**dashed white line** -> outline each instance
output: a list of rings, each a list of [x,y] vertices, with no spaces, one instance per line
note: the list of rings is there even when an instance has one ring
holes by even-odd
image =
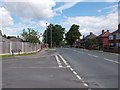
[[[76,77],[80,80],[81,80],[81,81],[85,87],[88,87],[88,84],[84,82],[80,76],[78,74],[67,62],[61,55],[59,55],[60,57],[67,67],[69,67],[69,68]],[[58,57],[55,58],[58,59]],[[58,60],[58,62],[59,62],[59,61]]]
[[[71,71],[73,71],[73,68],[70,68]]]
[[[120,63],[120,62],[119,62],[112,60],[105,58],[104,59],[104,60],[112,62],[117,63],[117,64]]]
[[[84,83],[84,86],[88,87],[88,84],[86,83]]]
[[[82,78],[78,75],[75,76],[80,80],[82,80]]]
[[[74,71],[72,72],[76,75],[78,74]]]
[[[90,54],[87,55],[92,56],[98,58],[99,56],[94,55]]]
[[[59,67],[63,67],[57,55],[55,56],[57,61],[57,62],[59,66]]]

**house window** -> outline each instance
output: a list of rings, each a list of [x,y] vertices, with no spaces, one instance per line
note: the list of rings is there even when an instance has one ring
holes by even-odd
[[[113,46],[114,44],[113,43],[109,43],[109,46]]]
[[[120,43],[116,43],[116,47],[120,47]]]
[[[109,40],[113,40],[113,35],[110,35],[109,38]]]
[[[120,33],[116,33],[116,39],[120,39]]]

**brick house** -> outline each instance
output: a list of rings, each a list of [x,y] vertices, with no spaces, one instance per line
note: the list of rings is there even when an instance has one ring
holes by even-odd
[[[98,42],[99,48],[103,48],[109,46],[109,35],[111,34],[108,29],[106,32],[103,30],[102,29],[102,34],[101,34],[97,37],[99,44]]]
[[[117,30],[113,32],[109,35],[109,46],[112,47],[120,48],[120,23],[118,26],[118,30]]]

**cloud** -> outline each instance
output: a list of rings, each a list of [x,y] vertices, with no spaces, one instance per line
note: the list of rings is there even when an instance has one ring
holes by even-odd
[[[7,35],[8,36],[16,36],[17,32],[21,30],[18,28],[5,27],[3,28],[2,29],[2,33]]]
[[[79,2],[66,2],[65,4],[59,7],[54,9],[53,11],[57,12],[58,10],[61,14],[63,10],[70,8],[77,4]],[[82,0],[78,0],[76,1],[80,1]]]
[[[50,22],[45,21],[40,21],[37,25],[37,27],[45,28],[46,26],[46,22],[48,27],[49,23]]]
[[[114,5],[100,9],[99,8],[98,12],[103,12],[105,10],[111,9],[108,13],[116,12],[118,9],[118,4],[116,5]]]
[[[90,34],[89,33],[90,31],[94,32],[94,33],[99,35],[100,34],[102,29],[109,30],[112,32],[113,31],[117,30],[118,22],[118,12],[114,13],[111,13],[106,16],[85,16],[71,17],[67,17],[67,21],[62,23],[64,25],[69,25],[76,24],[80,25],[80,32],[84,35]]]
[[[13,25],[14,24],[13,19],[10,14],[11,13],[4,8],[5,7],[0,7],[0,26]]]
[[[3,3],[6,9],[12,13],[18,16],[23,19],[26,18],[33,19],[42,20],[40,19],[50,18],[54,16],[54,12],[52,11],[52,7],[56,6],[55,5],[55,1],[53,0],[45,0],[41,1],[37,0],[28,0],[28,3],[27,1],[25,2],[18,2],[21,0],[15,0],[15,2],[10,1],[12,2],[5,2]]]
[[[120,0],[54,0],[57,2],[118,2]]]

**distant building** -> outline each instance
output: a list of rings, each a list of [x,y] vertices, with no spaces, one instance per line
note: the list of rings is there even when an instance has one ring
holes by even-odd
[[[91,31],[89,35],[88,35],[84,38],[85,40],[90,39],[96,38],[96,34],[95,36]]]
[[[112,47],[120,48],[120,23],[118,26],[118,30],[117,30],[113,32],[109,35],[109,46]]]
[[[22,41],[20,38],[12,37],[8,39],[11,41],[18,42],[20,42]]]
[[[97,38],[99,43],[99,47],[102,48],[106,46],[109,46],[109,35],[111,34],[108,29],[106,32],[103,30],[102,29],[102,34],[100,34]]]

